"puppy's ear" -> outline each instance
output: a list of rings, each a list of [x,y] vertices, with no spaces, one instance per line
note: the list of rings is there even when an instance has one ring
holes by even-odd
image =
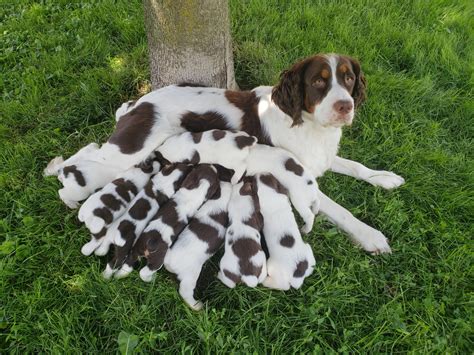
[[[355,108],[357,108],[365,101],[366,97],[366,89],[367,85],[366,80],[364,74],[361,69],[360,63],[356,59],[349,57],[346,58],[350,60],[352,65],[354,72],[356,76],[354,88],[352,94],[354,101]]]
[[[306,66],[305,62],[296,63],[291,69],[282,72],[280,76],[280,81],[274,88],[272,94],[272,99],[284,113],[292,117],[293,121],[292,127],[303,123],[302,117],[301,117],[304,106],[304,88],[303,77]]]

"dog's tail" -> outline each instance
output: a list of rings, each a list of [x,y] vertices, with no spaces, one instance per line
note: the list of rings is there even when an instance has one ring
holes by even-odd
[[[46,167],[43,172],[44,176],[58,176],[62,167],[63,167],[64,160],[62,156],[58,156],[51,160]]]

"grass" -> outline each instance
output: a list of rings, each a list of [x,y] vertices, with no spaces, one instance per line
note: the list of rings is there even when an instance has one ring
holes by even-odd
[[[383,231],[391,240],[393,255],[373,257],[353,247],[336,228],[318,218],[315,229],[308,238],[319,264],[302,289],[284,293],[258,288],[228,289],[215,279],[216,257],[206,268],[199,286],[199,297],[207,301],[207,309],[197,314],[188,309],[178,295],[174,278],[162,271],[151,285],[140,282],[137,273],[125,280],[105,282],[100,275],[106,260],[80,255],[80,246],[90,238],[73,211],[68,210],[57,198],[58,181],[41,177],[46,163],[57,154],[68,156],[90,141],[104,141],[113,128],[113,113],[120,103],[150,90],[146,42],[140,1],[69,2],[65,1],[1,1],[1,36],[2,96],[0,126],[0,270],[1,299],[0,324],[2,353],[108,353],[133,349],[142,352],[213,352],[293,353],[309,351],[355,353],[465,353],[473,351],[473,297],[473,126],[473,6],[467,1],[231,1],[236,75],[241,88],[275,83],[281,70],[301,57],[320,52],[341,52],[360,58],[369,84],[369,97],[353,126],[345,131],[340,155],[363,162],[369,167],[392,170],[407,178],[406,185],[391,193],[353,179],[328,173],[320,182],[322,189],[361,219]]]

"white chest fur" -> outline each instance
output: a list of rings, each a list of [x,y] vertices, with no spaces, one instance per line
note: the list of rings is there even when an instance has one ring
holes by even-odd
[[[331,127],[324,127],[304,118],[304,123],[299,126],[291,127],[292,120],[281,111],[271,100],[271,87],[260,87],[255,90],[260,99],[258,110],[262,125],[264,130],[271,138],[273,145],[283,148],[293,153],[312,173],[316,177],[323,175],[325,171],[329,169],[337,153],[342,132],[341,128]]]

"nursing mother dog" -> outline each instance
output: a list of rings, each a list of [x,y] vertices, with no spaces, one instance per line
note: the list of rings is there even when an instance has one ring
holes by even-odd
[[[356,110],[365,99],[366,82],[359,62],[351,57],[334,54],[320,54],[301,60],[282,73],[276,86],[261,86],[249,91],[240,92],[185,84],[168,86],[146,94],[137,101],[124,103],[116,113],[117,123],[115,131],[96,154],[98,160],[109,165],[127,168],[142,161],[168,137],[184,131],[199,132],[214,129],[227,129],[242,130],[258,138],[259,143],[283,148],[293,153],[316,178],[328,170],[355,177],[373,185],[389,189],[397,187],[404,183],[403,178],[391,172],[372,170],[359,163],[337,156],[343,126],[351,125]],[[354,242],[370,253],[377,254],[391,252],[386,238],[381,232],[356,219],[352,214],[322,193],[320,212],[348,234]]]

